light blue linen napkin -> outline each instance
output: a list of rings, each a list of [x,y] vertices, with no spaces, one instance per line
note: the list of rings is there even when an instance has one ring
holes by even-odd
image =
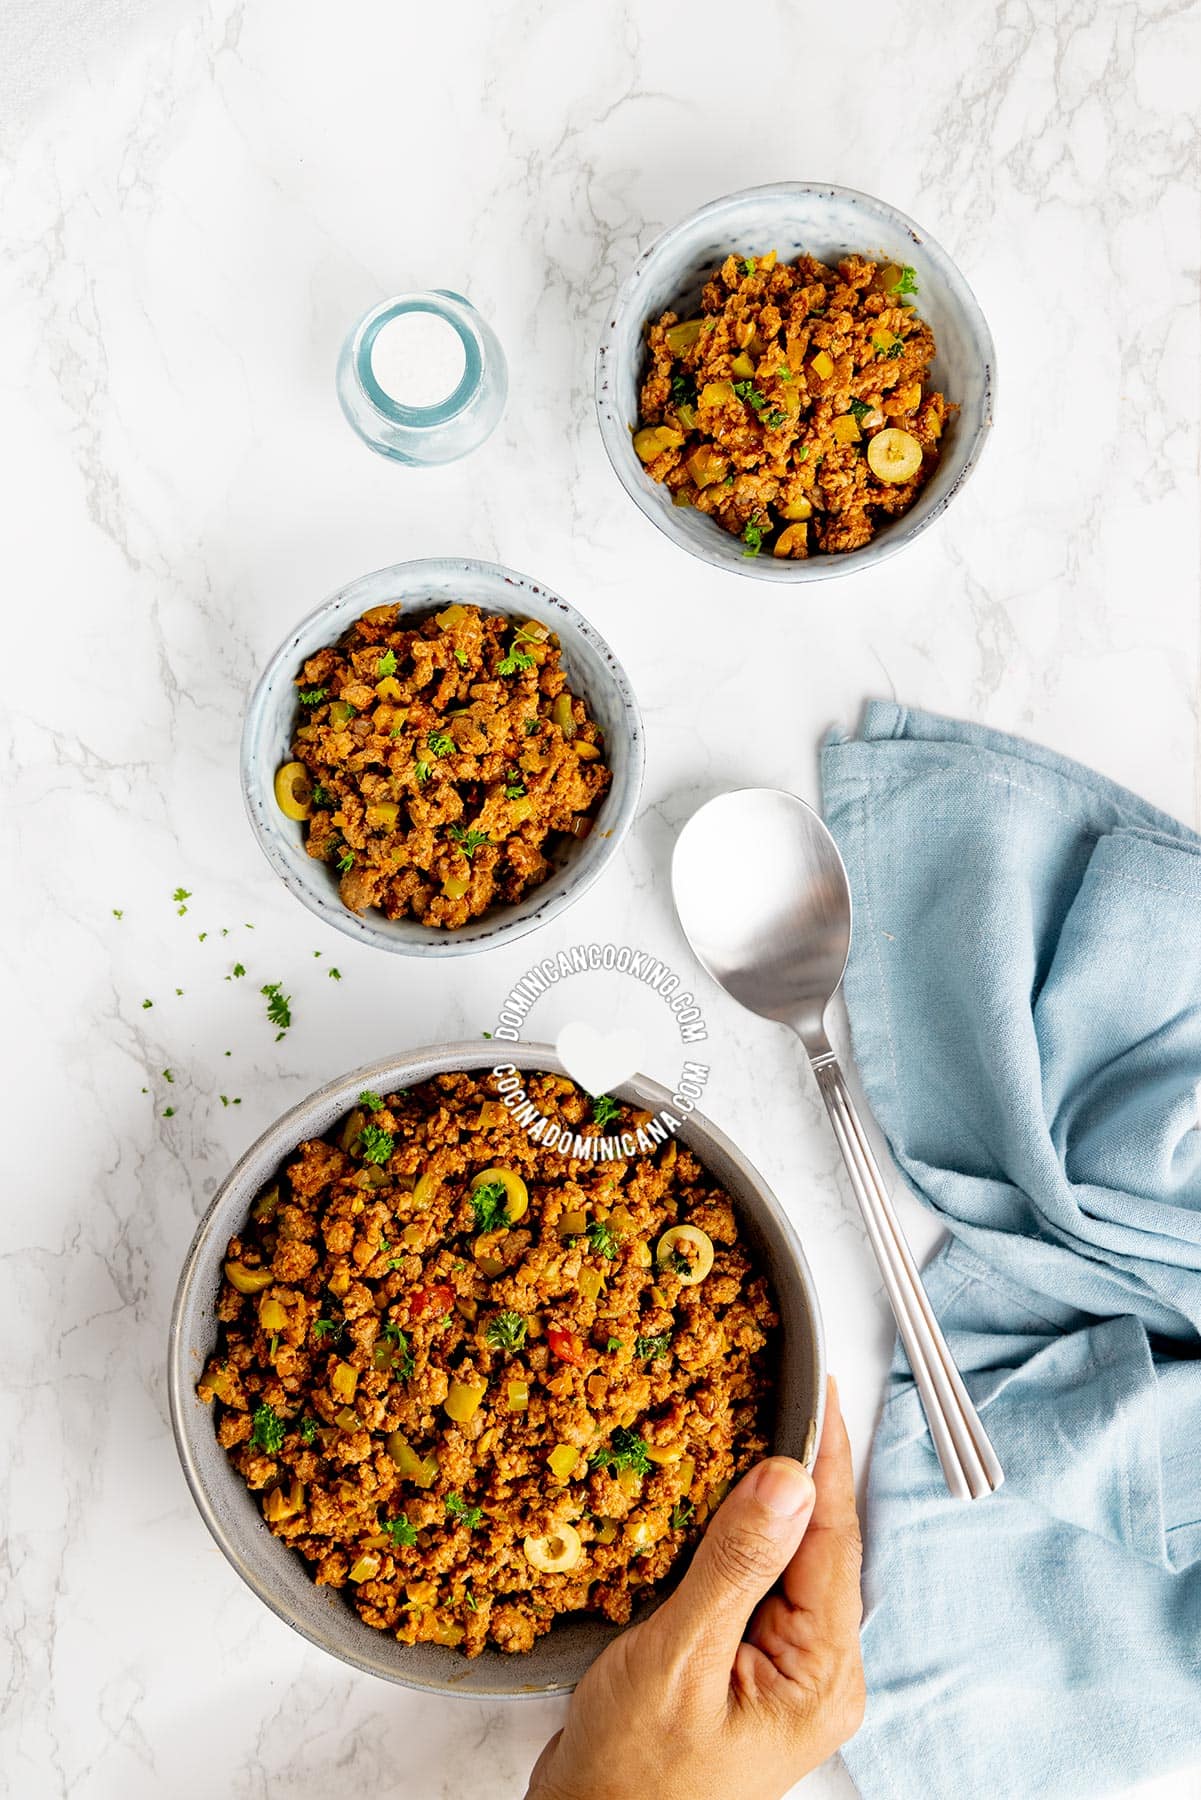
[[[1088,770],[1022,741],[888,704],[871,705],[857,739],[831,738],[821,760],[826,815],[849,867],[857,924],[846,989],[856,1059],[872,1107],[907,1183],[944,1220],[951,1236],[926,1273],[930,1296],[1008,1475],[1002,1491],[975,1505],[949,1501],[903,1354],[895,1362],[870,1468],[864,1648],[870,1696],[864,1725],[843,1756],[865,1800],[1088,1800],[1201,1755],[1201,839]]]

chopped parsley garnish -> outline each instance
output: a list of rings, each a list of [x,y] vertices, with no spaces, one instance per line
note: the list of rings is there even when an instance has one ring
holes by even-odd
[[[393,1347],[393,1352],[391,1365],[394,1371],[398,1370],[402,1380],[408,1381],[414,1373],[415,1363],[407,1336],[399,1326],[389,1321],[383,1325],[383,1334]]]
[[[270,1404],[263,1404],[254,1412],[250,1442],[252,1446],[272,1455],[276,1454],[282,1446],[285,1434],[285,1424]]]
[[[335,866],[340,873],[345,874],[351,871],[355,865],[355,856],[353,850],[348,847],[344,846],[341,855],[337,858]]]
[[[684,372],[678,372],[672,375],[670,386],[672,400],[677,406],[682,405],[696,406],[697,392],[694,376]]]
[[[386,678],[394,675],[397,667],[397,659],[393,650],[389,647],[379,659],[377,665],[377,674],[379,678]]]
[[[177,903],[177,913],[181,916],[187,912],[187,907],[183,902],[192,897],[190,891],[181,886],[176,888],[172,896],[173,901]]]
[[[468,663],[468,657],[466,652],[460,647],[453,647],[453,654],[460,667],[466,668]]]
[[[623,1347],[624,1340],[620,1338],[611,1336],[607,1339],[606,1346],[606,1351],[611,1353]]]
[[[693,1271],[693,1266],[686,1254],[678,1248],[673,1248],[668,1258],[669,1266],[680,1276],[685,1278],[691,1275]]]
[[[757,264],[757,258],[753,257],[748,257],[742,260],[741,266],[744,277],[749,277],[754,275]]]
[[[290,996],[284,995],[281,982],[274,982],[263,986],[260,991],[267,998],[267,1015],[269,1022],[279,1027],[276,1042],[291,1025]]]
[[[749,404],[757,413],[761,413],[767,405],[766,397],[756,388],[751,380],[747,379],[733,384],[734,392],[738,398]]]
[[[732,488],[735,481],[735,477],[733,473],[729,473],[723,480],[723,486],[727,488]]]
[[[245,966],[238,961],[233,966],[231,973],[233,978],[240,978],[245,976],[246,972]]]
[[[619,1115],[621,1109],[619,1104],[612,1097],[602,1094],[593,1098],[592,1102],[593,1122],[602,1128]]]
[[[150,1009],[153,1005],[153,1001],[146,997],[141,1004],[143,1010]]]
[[[769,427],[773,429],[778,428],[784,421],[786,415],[780,409],[773,409],[767,416],[766,422]]]
[[[327,699],[329,692],[328,687],[320,687],[303,691],[299,693],[298,698],[301,705],[312,707],[320,704]]]
[[[393,1135],[371,1121],[363,1127],[358,1142],[359,1149],[364,1161],[372,1164],[383,1165],[388,1161],[393,1151],[394,1141]]]
[[[312,1329],[313,1335],[319,1339],[323,1339],[328,1336],[338,1336],[342,1331],[344,1322],[340,1320],[320,1318],[314,1322]]]
[[[305,1417],[300,1426],[300,1434],[302,1442],[307,1446],[311,1446],[316,1441],[318,1430],[317,1421],[311,1417]]]
[[[173,1083],[175,1078],[171,1068],[165,1068],[162,1072],[163,1078],[169,1083]]]
[[[469,1507],[459,1494],[453,1493],[446,1496],[445,1507],[447,1518],[457,1520],[469,1530],[474,1530],[482,1524],[484,1516],[482,1509],[477,1507]]]
[[[529,718],[524,721],[523,728],[524,735],[528,737],[535,734],[538,730],[539,726],[539,722],[537,718]]]
[[[675,1505],[670,1516],[670,1529],[679,1530],[685,1527],[692,1518],[694,1510],[692,1502],[686,1498],[681,1498]]]
[[[890,360],[897,360],[904,352],[904,343],[899,339],[885,349],[878,352],[878,358]]]
[[[431,731],[427,737],[427,745],[434,756],[439,758],[444,757],[452,753],[455,747],[453,739],[445,732]]]
[[[638,1358],[649,1361],[656,1361],[667,1355],[670,1343],[669,1333],[654,1336],[638,1335],[635,1341],[635,1353]]]
[[[777,378],[786,382],[791,382],[793,378],[792,370],[786,365],[781,365],[776,371]]]
[[[624,1468],[630,1468],[640,1474],[650,1473],[651,1463],[646,1454],[646,1443],[640,1436],[627,1428],[618,1426],[612,1433],[608,1445],[602,1445],[593,1452],[589,1460],[594,1467],[604,1468],[611,1476]]]
[[[587,1226],[586,1235],[590,1248],[607,1259],[615,1259],[618,1253],[618,1244],[616,1236],[609,1225],[604,1220],[594,1220]]]
[[[761,551],[764,534],[762,527],[758,522],[760,515],[755,514],[744,528],[742,535],[743,540],[747,547],[743,552],[743,556],[757,556]]]
[[[915,294],[920,291],[915,268],[911,265],[904,265],[899,279],[890,290],[893,294],[899,296]]]
[[[340,971],[335,967],[331,966],[328,971],[328,977],[337,981],[341,981],[342,977]]]
[[[162,1117],[166,1118],[170,1118],[174,1116],[175,1112],[175,1108],[169,1106],[164,1109]]]
[[[123,917],[123,909],[113,908],[112,911],[112,916],[119,920]]]
[[[381,1530],[391,1537],[394,1547],[415,1547],[417,1542],[417,1531],[404,1514],[382,1523]]]
[[[849,404],[850,411],[854,414],[856,419],[861,421],[866,418],[871,409],[866,400],[851,400]]]
[[[374,1113],[383,1109],[384,1101],[380,1095],[370,1090],[362,1090],[358,1097],[359,1103],[367,1108],[370,1112]]]
[[[453,823],[448,827],[450,835],[464,855],[470,860],[477,849],[492,842],[487,834],[472,827],[465,831],[460,825]]]
[[[313,785],[312,796],[312,803],[315,808],[325,810],[333,810],[334,802],[328,791],[319,783]]]
[[[520,771],[516,769],[511,769],[506,772],[504,790],[504,797],[509,800],[523,797],[526,793],[525,783]]]
[[[479,1230],[485,1232],[497,1229],[508,1222],[507,1204],[508,1194],[502,1182],[490,1182],[477,1187],[470,1193],[469,1198]]]
[[[512,1353],[520,1350],[526,1338],[527,1322],[521,1314],[510,1311],[498,1313],[489,1323],[485,1332],[485,1340],[489,1346]]]
[[[497,672],[502,675],[510,675],[519,671],[523,671],[533,666],[533,658],[527,653],[519,649],[515,638],[507,653],[497,666]]]

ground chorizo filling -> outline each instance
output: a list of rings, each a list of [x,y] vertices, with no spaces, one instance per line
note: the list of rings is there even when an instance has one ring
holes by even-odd
[[[412,916],[428,926],[457,928],[500,902],[513,903],[551,874],[553,853],[566,836],[585,837],[612,775],[603,758],[602,732],[567,686],[557,637],[538,621],[517,621],[456,603],[410,627],[401,626],[399,605],[375,607],[353,625],[340,643],[308,657],[297,679],[300,714],[289,762],[276,774],[276,799],[287,816],[307,822],[307,853],[335,866],[344,904],[357,914],[376,906],[389,918]]]
[[[245,1229],[230,1241],[218,1309],[219,1341],[197,1390],[216,1407],[216,1436],[261,1505],[269,1528],[311,1563],[317,1583],[344,1589],[361,1618],[405,1641],[526,1652],[560,1614],[587,1611],[625,1623],[638,1592],[664,1579],[734,1479],[768,1450],[768,1341],[778,1322],[766,1282],[741,1240],[731,1200],[675,1140],[629,1163],[567,1159],[541,1150],[475,1076],[449,1073],[399,1095],[369,1094],[328,1137],[307,1142],[253,1206]],[[618,1133],[650,1118],[588,1097],[563,1077],[530,1075],[525,1089],[539,1111],[583,1136]]]
[[[890,519],[907,511],[937,466],[941,433],[952,408],[941,393],[924,391],[936,344],[931,331],[906,299],[918,290],[913,270],[849,255],[832,270],[808,255],[780,264],[774,251],[758,258],[729,256],[703,290],[701,315],[682,321],[670,310],[648,328],[650,365],[642,387],[635,449],[653,479],[666,484],[678,504],[691,504],[745,542],[744,554],[794,558],[859,549]]]

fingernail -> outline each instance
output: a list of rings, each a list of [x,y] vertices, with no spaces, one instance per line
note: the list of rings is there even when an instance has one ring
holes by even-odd
[[[755,1497],[771,1512],[781,1517],[795,1517],[810,1504],[814,1489],[810,1476],[800,1463],[789,1458],[779,1457],[769,1459],[761,1464],[756,1474],[754,1487]]]

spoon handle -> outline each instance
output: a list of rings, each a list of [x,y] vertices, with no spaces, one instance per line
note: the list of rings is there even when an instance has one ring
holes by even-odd
[[[949,1491],[955,1498],[978,1499],[997,1489],[1004,1480],[1003,1471],[948,1348],[898,1220],[882,1174],[833,1051],[825,1050],[811,1056],[810,1060],[854,1189],[922,1402]]]

